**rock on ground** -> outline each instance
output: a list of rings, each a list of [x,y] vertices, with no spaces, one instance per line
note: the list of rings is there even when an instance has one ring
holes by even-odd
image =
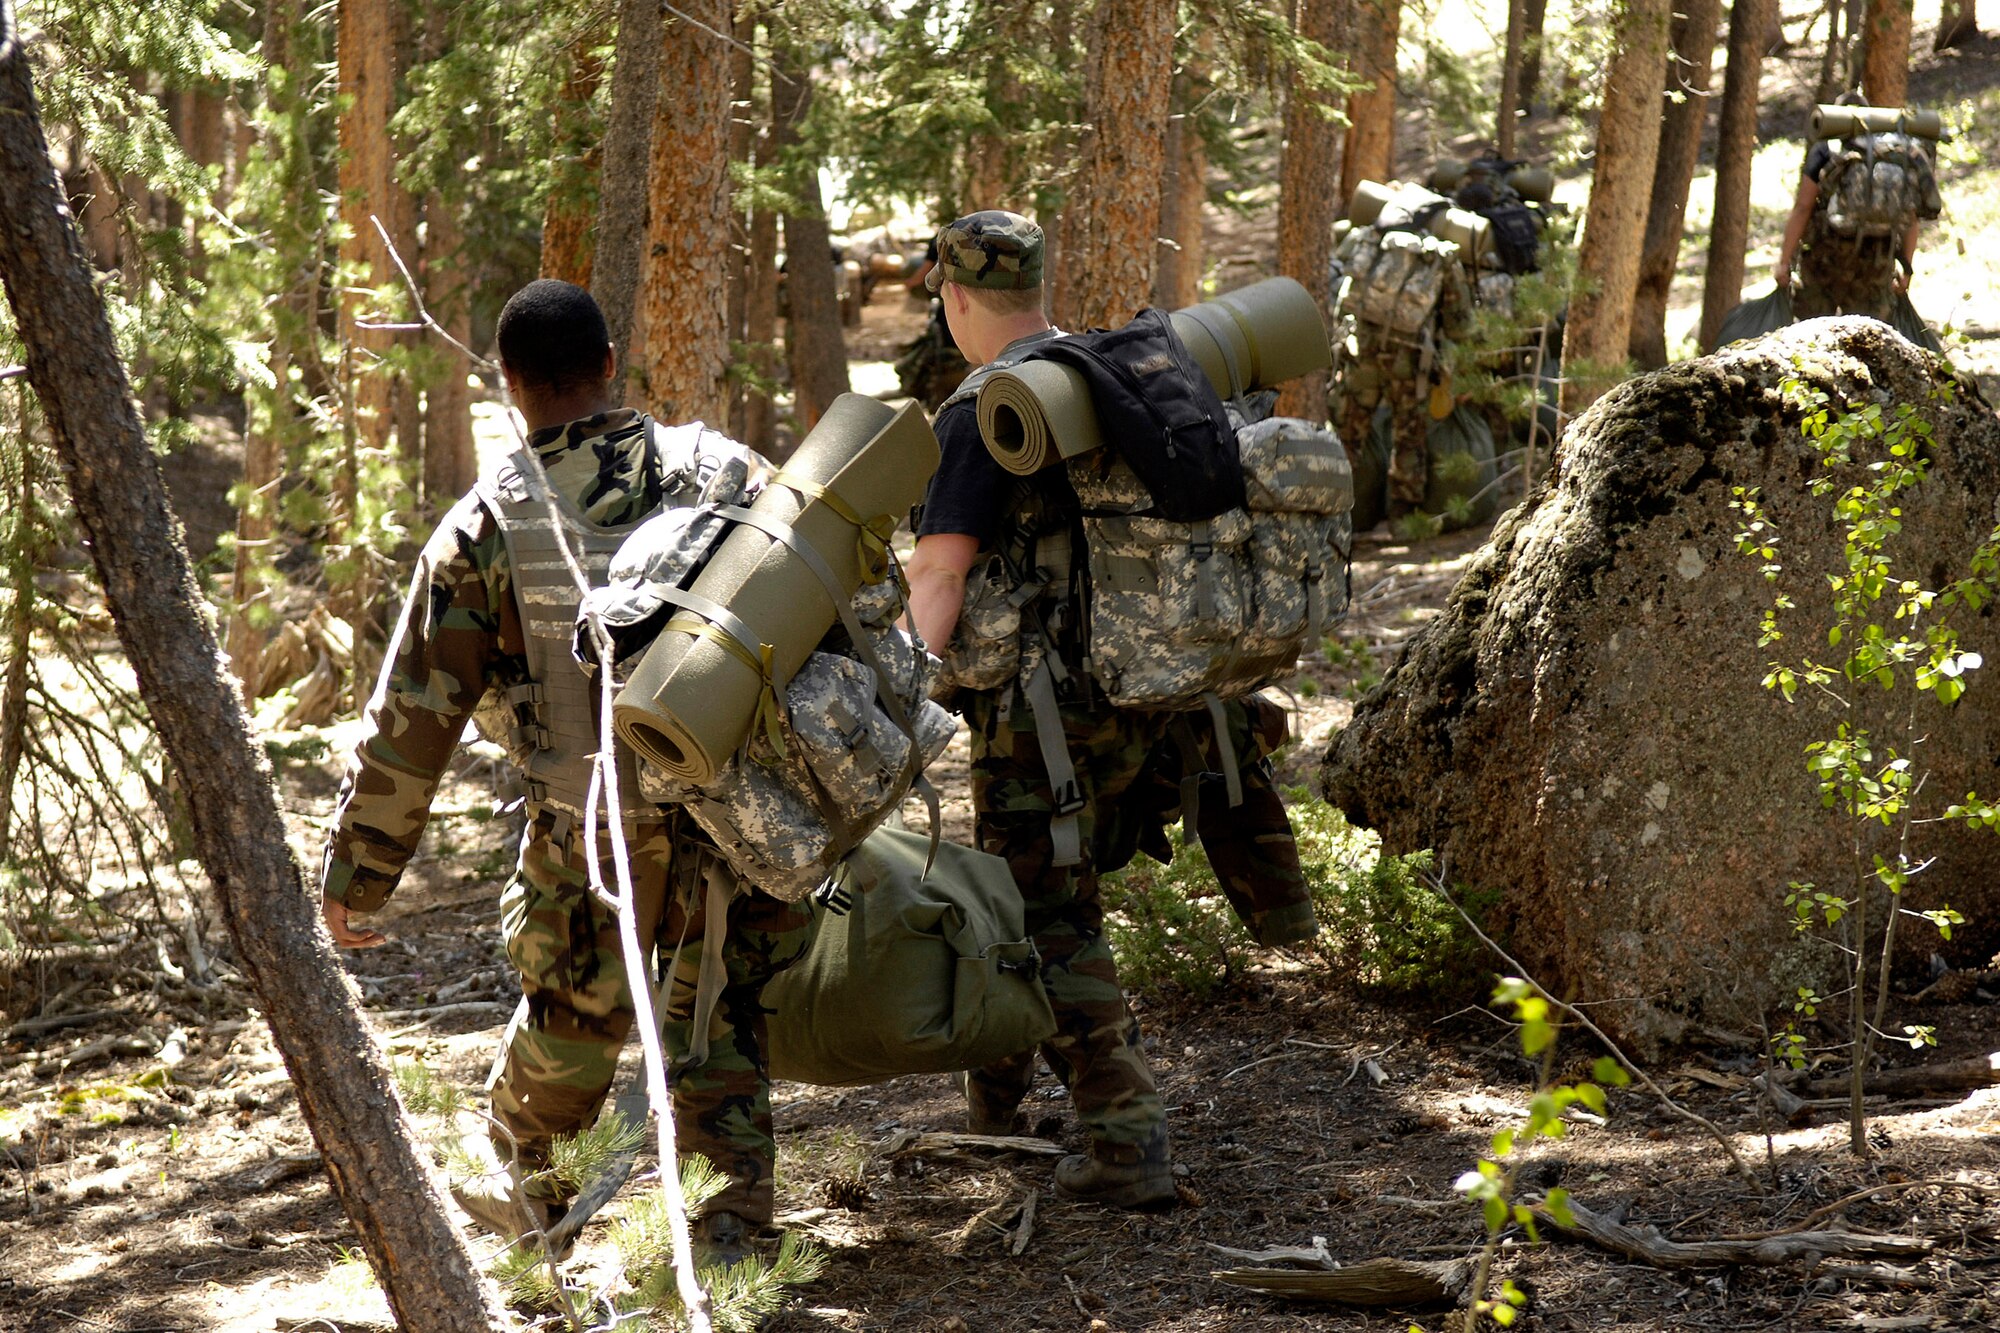
[[[1777,653],[1827,655],[1828,573],[1842,566],[1842,543],[1827,501],[1807,490],[1819,463],[1778,386],[1793,375],[1852,402],[1919,405],[1936,427],[1930,480],[1905,497],[1896,569],[1929,585],[1965,573],[1967,557],[1994,527],[2000,487],[2000,422],[1973,385],[1871,320],[1818,320],[1623,384],[1575,422],[1550,475],[1492,534],[1435,622],[1418,637],[1327,750],[1321,775],[1329,799],[1399,852],[1434,846],[1451,880],[1500,894],[1491,916],[1523,964],[1553,993],[1604,1004],[1593,1012],[1650,1051],[1702,1024],[1755,1033],[1760,1013],[1787,1015],[1798,984],[1827,984],[1832,949],[1796,934],[1783,899],[1792,880],[1843,890],[1856,881],[1852,823],[1821,809],[1803,749],[1845,719],[1899,744],[1910,715],[1911,691],[1847,688],[1851,709],[1807,689],[1789,706],[1759,683]],[[1991,609],[1962,619],[1961,635],[1989,664],[1949,713],[1926,696],[1917,712],[1926,801],[1933,809],[1974,789],[2000,797],[2000,637]],[[1970,918],[1947,951],[1982,960],[2000,940],[2000,834],[1935,823],[1920,829],[1912,851],[1939,859],[1906,893],[1912,907],[1949,903]],[[1732,487],[1759,486],[1780,535],[1781,587],[1799,603],[1783,645],[1759,647],[1757,619],[1772,597],[1757,560],[1737,553]],[[1919,960],[1940,943],[1931,925],[1904,916],[1900,936]],[[1890,830],[1867,834],[1864,853],[1896,851]]]

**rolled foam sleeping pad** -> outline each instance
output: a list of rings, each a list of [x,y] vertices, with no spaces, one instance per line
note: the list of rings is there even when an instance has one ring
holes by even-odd
[[[1935,141],[1943,136],[1942,116],[1936,111],[1921,111],[1904,108],[1859,107],[1821,104],[1815,107],[1812,122],[1812,135],[1819,139],[1844,138],[1862,134],[1899,132]]]
[[[1348,218],[1357,226],[1372,226],[1395,193],[1392,187],[1369,180],[1362,180],[1357,185],[1347,211]]]
[[[1507,173],[1506,182],[1524,201],[1545,204],[1552,198],[1555,181],[1552,173],[1548,168],[1523,165]]]
[[[640,660],[612,705],[617,734],[679,782],[707,786],[748,735],[766,686],[763,669],[750,665],[768,649],[774,675],[789,681],[838,618],[838,611],[820,578],[790,547],[751,525],[738,523],[723,539],[690,590],[728,609],[759,642],[739,645],[720,627],[686,610],[677,613]],[[865,578],[860,531],[841,509],[868,521],[901,516],[922,497],[939,460],[939,447],[919,404],[906,403],[900,410],[852,392],[838,396],[780,473],[833,496],[804,494],[778,480],[766,485],[751,511],[787,525],[824,561],[849,597]]]
[[[1468,264],[1473,264],[1491,254],[1490,223],[1486,218],[1470,211],[1452,207],[1436,212],[1429,221],[1429,231],[1435,237],[1458,246],[1462,260]]]
[[[1294,279],[1279,276],[1171,314],[1172,329],[1220,395],[1227,398],[1327,368],[1331,363],[1331,342],[1317,301]],[[1031,360],[994,374],[979,390],[977,420],[990,453],[1011,473],[1028,476],[1061,459],[1079,456],[1102,446],[1103,438],[1087,383],[1078,371],[1049,361]]]
[[[1468,171],[1468,163],[1457,159],[1446,159],[1435,163],[1425,183],[1431,190],[1448,195],[1452,194],[1463,181]]]

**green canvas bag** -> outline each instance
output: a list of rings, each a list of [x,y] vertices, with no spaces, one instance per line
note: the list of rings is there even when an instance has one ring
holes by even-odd
[[[844,914],[821,906],[816,938],[807,955],[765,987],[771,1077],[827,1086],[871,1084],[906,1074],[949,1072],[978,1068],[1037,1045],[1055,1033],[1055,1019],[1040,979],[1040,958],[1024,928],[1021,897],[1005,860],[949,841],[938,843],[935,862],[926,876],[927,836],[885,826],[870,834],[842,865],[852,903]]]

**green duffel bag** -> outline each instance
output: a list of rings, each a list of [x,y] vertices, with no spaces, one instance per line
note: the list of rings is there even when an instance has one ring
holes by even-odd
[[[1736,342],[1758,338],[1794,323],[1790,287],[1774,286],[1773,290],[1761,297],[1745,301],[1732,309],[1721,322],[1714,344],[1702,350],[1709,353]]]
[[[822,917],[810,952],[765,987],[771,1077],[826,1086],[863,1085],[906,1075],[975,1069],[1036,1046],[1055,1033],[1055,1019],[1041,982],[1039,956],[1024,928],[1021,897],[1005,860],[970,848],[941,841],[929,876],[924,875],[928,837],[885,826],[870,834],[843,864],[851,906],[844,914],[816,906]]]
[[[1390,407],[1385,403],[1377,406],[1370,420],[1370,430],[1365,441],[1351,442],[1343,440],[1348,449],[1353,492],[1351,515],[1353,533],[1358,534],[1371,530],[1383,521],[1387,513],[1387,490],[1390,447],[1389,435]]]

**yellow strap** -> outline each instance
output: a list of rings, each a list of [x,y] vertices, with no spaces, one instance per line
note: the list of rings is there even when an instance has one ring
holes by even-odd
[[[759,675],[762,687],[756,714],[752,723],[752,732],[761,727],[775,750],[782,756],[788,752],[781,733],[784,715],[775,687],[774,647],[762,643],[755,652],[721,627],[697,617],[683,614],[671,618],[661,632],[681,632],[697,640],[706,639],[714,641],[738,661]]]
[[[781,470],[773,479],[774,483],[793,490],[803,496],[823,502],[841,518],[857,528],[857,554],[860,568],[867,583],[879,583],[888,576],[889,566],[887,556],[897,520],[891,515],[879,515],[872,519],[865,519],[843,499],[819,482]]]

